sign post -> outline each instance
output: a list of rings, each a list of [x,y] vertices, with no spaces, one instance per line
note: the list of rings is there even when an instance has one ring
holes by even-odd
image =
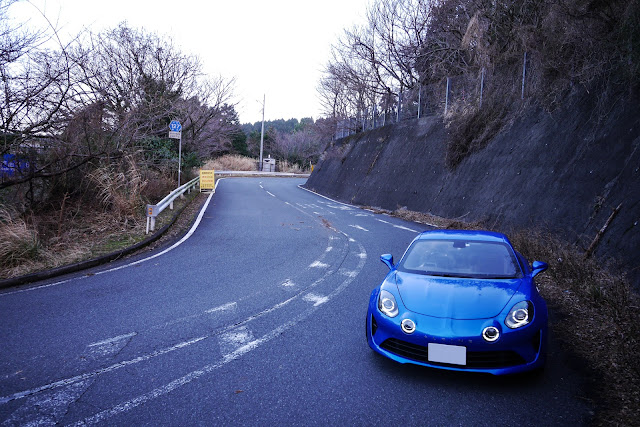
[[[179,139],[179,151],[178,172],[178,188],[181,184],[181,132],[182,128],[181,123],[177,120],[172,120],[169,125],[169,138],[174,139]]]

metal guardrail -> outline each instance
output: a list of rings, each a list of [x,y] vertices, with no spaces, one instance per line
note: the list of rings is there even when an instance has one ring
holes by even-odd
[[[255,171],[216,171],[216,177],[277,177],[305,178],[307,178],[311,175],[307,173],[293,173],[277,172]]]
[[[198,176],[174,190],[157,204],[155,205],[147,204],[147,219],[146,234],[148,234],[150,230],[154,232],[155,226],[155,218],[167,207],[173,210],[173,201],[178,197],[182,195],[186,192],[190,193],[192,188],[196,187],[199,183],[200,177]]]

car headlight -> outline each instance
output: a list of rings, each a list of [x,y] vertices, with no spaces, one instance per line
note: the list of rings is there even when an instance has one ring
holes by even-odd
[[[530,323],[533,318],[533,304],[528,301],[521,301],[513,306],[505,319],[505,325],[512,329],[516,329],[526,325]]]
[[[398,307],[394,296],[390,292],[383,290],[380,291],[378,302],[378,307],[381,312],[386,315],[390,317],[394,317],[398,315],[399,311],[398,312]]]

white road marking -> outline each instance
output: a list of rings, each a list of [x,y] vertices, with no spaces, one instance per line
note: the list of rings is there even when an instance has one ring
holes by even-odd
[[[393,227],[404,230],[416,233],[419,231],[413,229],[402,226],[397,225],[393,225]]]
[[[263,344],[272,340],[308,317],[318,309],[315,304],[287,322],[275,328],[260,338],[246,343],[231,353],[223,357],[221,361],[205,366],[156,389],[86,418],[76,423],[77,426],[83,426],[89,424],[97,424],[107,419],[130,410],[147,402],[168,394],[174,390],[212,372],[247,353]],[[355,278],[356,275],[352,277],[348,277],[332,292],[324,298],[329,301],[344,290]],[[365,264],[365,259],[361,256],[358,265],[354,271],[359,273],[363,268]],[[360,254],[366,254],[364,247],[358,243],[360,250]],[[279,305],[283,305],[292,300],[290,299]],[[274,308],[267,311],[272,311]]]
[[[357,271],[349,270],[345,270],[341,269],[340,272],[340,274],[344,275],[344,276],[353,278],[357,276],[359,274]]]
[[[237,308],[237,303],[235,302],[232,302],[225,304],[205,311],[205,313],[225,312],[226,311],[236,310]]]
[[[365,228],[358,225],[349,225],[350,227],[361,230],[366,232],[370,231],[369,230]]]
[[[325,250],[325,252],[330,252],[334,249],[333,248],[332,246],[328,246]]]
[[[338,210],[348,211],[352,211],[353,209],[354,208],[347,206],[349,205],[337,205],[327,204],[327,207]]]
[[[303,297],[303,300],[309,302],[313,303],[314,307],[316,307],[327,302],[328,298],[326,297],[311,293],[309,293]]]
[[[387,224],[391,224],[391,223],[385,220],[380,219],[376,219],[377,221]]]
[[[76,426],[84,426],[90,424],[97,424],[111,417],[128,411],[147,402],[163,396],[184,385],[188,384],[197,379],[205,375],[210,373],[247,353],[262,344],[274,339],[309,315],[312,310],[308,310],[290,321],[273,330],[269,333],[260,338],[250,342],[242,346],[233,352],[225,356],[220,362],[204,366],[203,368],[194,371],[163,386],[130,400],[86,418],[74,424]]]
[[[329,266],[328,264],[318,261],[314,261],[313,263],[309,265],[309,267],[314,268],[328,268]]]
[[[350,208],[354,207],[354,205],[350,205],[330,198],[314,191],[303,187],[302,185],[298,185],[298,187],[313,194],[326,200],[328,200],[334,203],[340,204]],[[394,227],[402,229],[413,232],[418,232],[418,231],[405,227],[401,226],[397,226],[392,224]],[[437,228],[437,226],[429,223],[424,224],[431,227]],[[367,208],[363,208],[363,209],[376,214],[376,212]],[[323,203],[330,207],[329,203],[323,201],[319,201],[319,203]],[[379,222],[385,222],[385,221],[378,219]],[[360,214],[355,215],[360,217]]]
[[[241,346],[226,355],[219,362],[205,366],[152,391],[125,402],[80,421],[77,425],[97,423],[111,417],[136,407],[143,403],[166,394],[234,360],[263,344],[279,336],[284,332],[309,316],[315,311],[317,306],[332,299],[346,288],[354,279],[364,267],[366,256],[366,252],[359,242],[360,252],[356,255],[360,260],[357,266],[337,288],[325,297],[317,296],[313,306],[305,310],[289,321],[275,328],[258,339],[252,339],[252,334],[248,330],[244,333],[238,332],[236,343]],[[167,353],[175,349],[185,347],[210,337],[201,337],[128,361],[118,363],[91,373],[81,375],[54,383],[29,391],[15,394],[8,399],[0,397],[0,404],[19,398],[28,396],[38,392],[64,386],[91,378],[96,375],[104,373]],[[280,303],[273,307],[247,319],[239,324],[248,322],[266,313],[271,312],[285,305],[294,300],[297,296]],[[313,286],[325,279],[329,275],[325,275],[322,279],[315,282]],[[349,242],[355,242],[353,238],[349,238]],[[201,211],[200,219],[206,208]],[[321,304],[315,304],[321,300]],[[245,344],[239,344],[242,340]],[[156,258],[154,256],[147,259]]]
[[[255,340],[251,331],[245,326],[241,326],[219,336],[218,341],[221,353],[225,357],[230,354],[231,354],[248,343]]]
[[[121,350],[127,345],[132,337],[137,334],[133,332],[128,334],[108,339],[98,342],[90,344],[87,346],[89,350],[89,355],[94,359],[100,358],[118,353]]]
[[[294,283],[289,279],[288,279],[280,285],[283,287],[295,287],[295,283]]]
[[[2,423],[4,425],[24,425],[28,426],[57,425],[61,423],[68,410],[69,405],[77,400],[85,391],[93,381],[86,380],[70,384],[58,390],[54,390],[35,396],[31,396]]]
[[[130,360],[119,362],[104,368],[99,369],[95,371],[79,375],[47,384],[36,388],[20,392],[7,396],[0,397],[0,404],[4,404],[10,401],[30,396],[43,391],[57,388],[89,379],[97,375],[99,375],[142,362],[174,351],[194,344],[207,338],[208,337],[204,336],[189,340],[167,348],[155,351],[149,354],[138,357]]]
[[[102,346],[106,344],[110,344],[119,341],[135,336],[136,334],[135,332],[131,332],[133,333],[126,334],[111,338],[101,341],[94,343],[88,345],[88,347]]]
[[[276,196],[270,192],[269,191],[265,191],[268,192],[266,193],[275,198]]]

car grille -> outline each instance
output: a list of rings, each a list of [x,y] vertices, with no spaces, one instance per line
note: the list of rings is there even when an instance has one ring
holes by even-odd
[[[493,351],[479,352],[467,351],[467,363],[464,367],[471,368],[498,368],[519,365],[527,362],[517,353],[513,351]],[[427,347],[414,344],[393,338],[384,341],[380,347],[399,356],[416,361],[437,365],[448,365],[428,361],[428,349]]]

